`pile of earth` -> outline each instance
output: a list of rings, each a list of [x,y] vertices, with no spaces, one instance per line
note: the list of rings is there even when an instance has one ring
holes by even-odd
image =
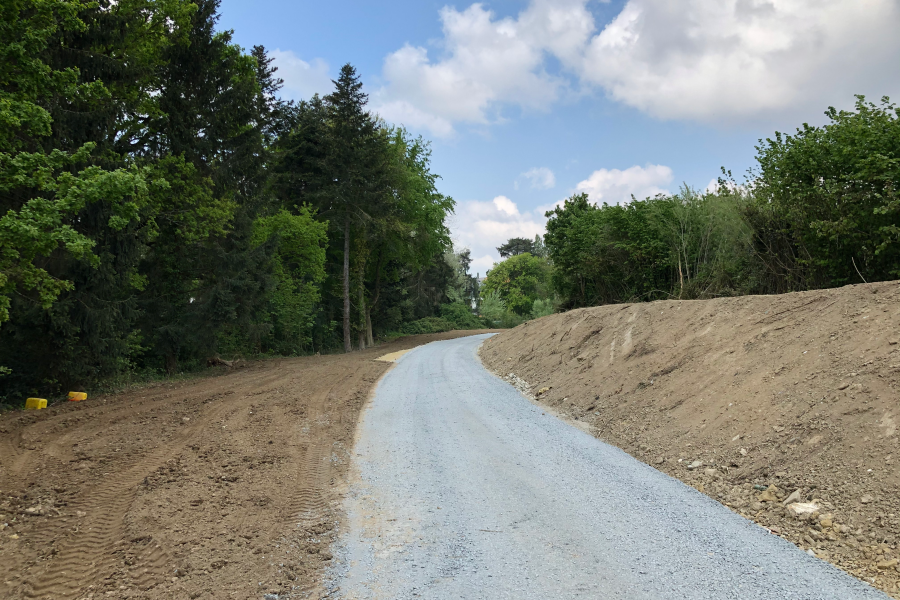
[[[480,351],[483,363],[546,408],[647,463],[687,483],[807,551],[900,599],[900,471],[900,435],[896,434],[900,410],[900,284],[891,282],[774,296],[754,296],[698,301],[664,301],[580,309],[531,321],[487,340]]]

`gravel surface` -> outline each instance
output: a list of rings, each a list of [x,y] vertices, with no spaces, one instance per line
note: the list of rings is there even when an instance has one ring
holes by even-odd
[[[879,592],[728,510],[708,497],[542,411],[481,366],[475,351],[485,335],[429,344],[406,354],[379,385],[361,423],[354,452],[355,471],[344,507],[349,518],[336,549],[330,585],[333,596],[345,598],[526,599],[572,598],[683,599],[779,598],[836,600],[888,598]]]

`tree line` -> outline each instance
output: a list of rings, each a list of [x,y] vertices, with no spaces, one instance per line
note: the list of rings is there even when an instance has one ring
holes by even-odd
[[[366,348],[379,336],[398,331],[483,326],[470,309],[475,294],[465,252],[454,252],[446,222],[455,202],[438,191],[428,142],[369,114],[358,74],[350,64],[342,68],[332,93],[296,104],[279,98],[280,80],[264,46],[247,52],[233,42],[231,32],[216,29],[219,0],[8,0],[0,6],[0,400],[17,405],[27,394],[47,396],[136,374],[175,373],[197,369],[219,356],[288,355]]]
[[[541,247],[522,239],[512,239],[497,250],[508,257],[488,273],[482,305],[499,322],[511,324],[558,309],[663,299],[694,299],[751,294],[771,294],[841,286],[849,284],[900,279],[900,109],[886,97],[876,104],[858,95],[854,111],[827,110],[828,123],[818,128],[805,124],[790,135],[779,133],[758,143],[755,166],[740,186],[726,170],[713,190],[699,191],[683,186],[677,193],[632,201],[623,205],[594,204],[586,194],[575,194],[550,212]]]

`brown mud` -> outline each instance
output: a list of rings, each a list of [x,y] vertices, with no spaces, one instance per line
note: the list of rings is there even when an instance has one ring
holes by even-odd
[[[59,404],[44,410],[0,415],[0,598],[105,599],[261,599],[266,593],[313,598],[321,597],[321,576],[331,557],[328,551],[338,518],[338,492],[347,472],[350,450],[360,411],[374,385],[392,365],[377,358],[437,340],[483,333],[476,330],[407,337],[365,351],[348,354],[261,361],[211,377],[185,382],[156,384],[124,393]]]

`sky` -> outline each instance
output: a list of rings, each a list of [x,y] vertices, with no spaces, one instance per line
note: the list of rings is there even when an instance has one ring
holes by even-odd
[[[330,92],[341,65],[351,63],[360,73],[372,112],[431,141],[433,171],[440,175],[439,190],[458,202],[450,223],[455,246],[471,248],[474,270],[482,274],[500,258],[495,248],[511,237],[533,237],[544,232],[545,212],[574,193],[586,192],[593,202],[614,204],[676,190],[683,185],[705,190],[726,167],[740,180],[753,167],[757,141],[807,124],[824,125],[826,108],[852,109],[856,93],[875,101],[886,95],[900,100],[900,5],[897,0],[507,0],[451,4],[429,0],[360,1],[222,0],[219,28],[234,30],[234,41],[248,49],[260,43],[270,51],[285,83],[282,96],[299,100]]]

